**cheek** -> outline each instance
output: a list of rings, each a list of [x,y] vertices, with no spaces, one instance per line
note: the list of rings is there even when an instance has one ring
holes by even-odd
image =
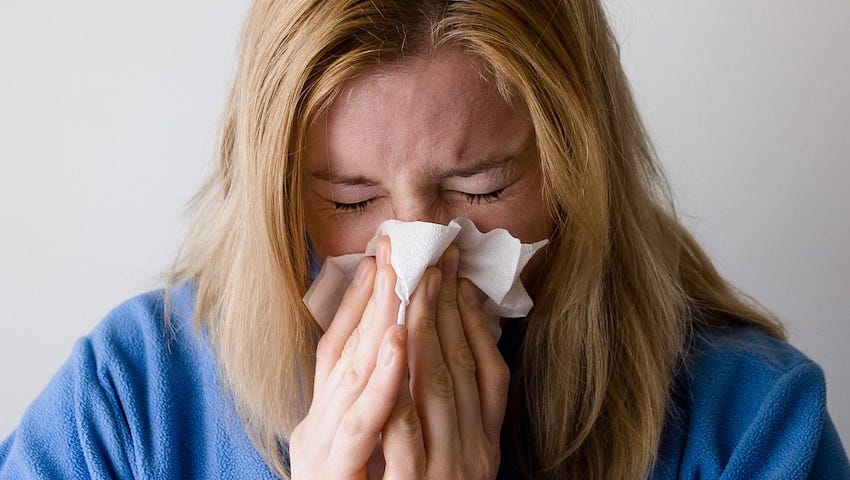
[[[373,236],[381,220],[371,220],[365,215],[336,216],[324,214],[318,214],[308,211],[306,221],[307,235],[314,252],[319,262],[323,262],[327,256],[338,256],[351,253],[362,253]]]
[[[515,237],[519,238],[523,243],[533,243],[550,237],[554,229],[554,225],[545,210],[542,200],[524,193],[497,206],[477,211],[467,215],[483,233],[498,228],[506,229]]]
[[[361,253],[374,233],[374,228],[369,226],[369,222],[358,221],[357,217],[361,215],[339,215],[328,202],[315,197],[314,193],[306,187],[303,199],[306,233],[308,240],[317,259],[321,264],[329,256],[338,256],[350,253]]]
[[[485,233],[498,228],[506,229],[511,235],[519,239],[524,243],[533,243],[549,237],[552,231],[551,222],[544,214],[528,214],[529,210],[509,208],[502,210],[468,216],[480,231]]]

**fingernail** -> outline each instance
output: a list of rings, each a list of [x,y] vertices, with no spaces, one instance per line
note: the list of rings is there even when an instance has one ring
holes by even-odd
[[[379,266],[378,268],[376,280],[374,290],[377,297],[380,297],[385,292],[386,286],[386,280],[387,274],[386,270]]]
[[[360,263],[357,270],[355,275],[354,282],[355,286],[361,286],[366,283],[367,278],[369,272],[368,259],[363,259]]]
[[[437,274],[432,274],[427,282],[427,292],[429,303],[432,305],[436,303],[436,300],[439,293],[441,280],[441,275]]]
[[[456,276],[459,262],[459,252],[458,248],[452,245],[444,252],[442,259],[440,268],[444,275],[451,276]]]
[[[390,292],[395,288],[392,277],[390,273],[390,267],[384,265],[383,268],[379,267],[378,272],[378,278],[376,288],[377,295],[379,298]]]
[[[390,261],[387,242],[380,239],[377,246],[377,260],[379,265],[385,265],[390,263]]]
[[[470,280],[466,280],[461,283],[462,296],[467,305],[474,307],[478,306],[480,303],[480,299],[478,291],[474,284]]]

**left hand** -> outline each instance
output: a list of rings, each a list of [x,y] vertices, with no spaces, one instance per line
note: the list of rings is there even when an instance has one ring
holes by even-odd
[[[409,389],[402,388],[395,407],[382,431],[382,448],[385,465],[385,478],[450,479],[492,479],[496,477],[500,461],[500,432],[505,412],[510,373],[487,326],[487,319],[482,307],[478,290],[468,279],[457,280],[459,253],[457,247],[451,246],[443,255],[438,268],[432,267],[428,269],[413,295],[407,312]]]

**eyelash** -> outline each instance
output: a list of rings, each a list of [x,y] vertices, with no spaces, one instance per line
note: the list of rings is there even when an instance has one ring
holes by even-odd
[[[339,211],[345,213],[363,213],[367,207],[375,199],[370,199],[355,203],[345,203],[333,202],[334,208]]]
[[[483,194],[476,194],[462,193],[471,205],[479,205],[483,202],[488,203],[492,201],[496,200],[500,197],[504,190],[504,188],[491,192]]]
[[[498,199],[504,191],[504,188],[492,192],[481,194],[469,194],[471,193],[460,192],[471,205],[479,205],[483,202],[488,203]],[[353,203],[346,203],[332,202],[335,210],[345,213],[363,213],[371,202],[372,203],[375,199],[370,199],[359,202]]]

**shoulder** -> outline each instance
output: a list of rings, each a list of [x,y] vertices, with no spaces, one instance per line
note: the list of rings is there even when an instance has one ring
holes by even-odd
[[[729,363],[750,365],[770,375],[780,375],[802,364],[815,365],[804,354],[785,341],[773,337],[757,327],[730,327],[728,328],[711,328],[697,329],[691,334],[687,348],[686,364],[692,368],[698,368],[708,365]]]
[[[169,290],[151,291],[127,300],[108,313],[93,331],[77,343],[69,362],[78,366],[96,379],[99,385],[108,385],[120,399],[132,400],[154,396],[161,398],[177,395],[188,390],[200,388],[202,384],[214,380],[212,356],[203,335],[192,323],[193,299],[194,293],[192,287],[184,284]]]
[[[126,301],[114,309],[88,338],[96,358],[98,382],[112,389],[131,431],[146,432],[133,440],[135,450],[143,453],[149,466],[158,465],[145,472],[145,476],[158,477],[157,471],[179,472],[181,477],[231,476],[233,469],[251,471],[260,479],[269,475],[263,462],[248,439],[229,396],[222,387],[214,354],[204,330],[193,323],[195,290],[191,284],[181,284],[169,290],[151,291]],[[166,444],[176,450],[163,449]]]
[[[694,407],[717,408],[736,398],[740,400],[735,410],[739,411],[749,406],[755,407],[761,399],[784,388],[788,388],[825,402],[825,389],[823,373],[819,366],[787,342],[771,337],[760,329],[748,328],[716,328],[696,331],[691,337],[679,375],[679,386],[688,390]]]
[[[827,457],[835,465],[846,465],[846,458],[826,412],[826,389],[823,373],[819,366],[787,342],[774,338],[759,329],[738,327],[697,330],[690,337],[685,356],[675,381],[671,405],[659,459],[662,467],[676,465],[679,475],[655,478],[759,478],[766,476],[786,478],[809,478],[809,474],[818,469],[817,459]]]
[[[109,312],[97,327],[83,340],[91,343],[94,348],[111,350],[115,348],[139,352],[155,349],[166,348],[173,341],[185,342],[194,336],[191,320],[194,307],[194,291],[190,284],[182,284],[169,290],[161,289],[142,294],[125,301]]]
[[[0,477],[7,473],[26,477],[33,472],[49,472],[48,477],[63,478],[71,472],[87,471],[99,478],[138,476],[146,478],[234,478],[239,471],[253,472],[257,478],[269,478],[269,472],[246,435],[228,399],[220,387],[213,355],[203,333],[192,324],[194,290],[188,284],[171,289],[152,291],[128,300],[111,311],[91,333],[77,342],[69,359],[30,407],[15,432],[0,445]]]
[[[116,389],[121,397],[130,398],[173,395],[214,379],[207,374],[213,372],[212,357],[203,334],[192,323],[194,291],[190,285],[183,284],[168,290],[157,290],[148,292],[125,301],[111,311],[93,331],[79,342],[72,358],[86,364],[102,383]]]

